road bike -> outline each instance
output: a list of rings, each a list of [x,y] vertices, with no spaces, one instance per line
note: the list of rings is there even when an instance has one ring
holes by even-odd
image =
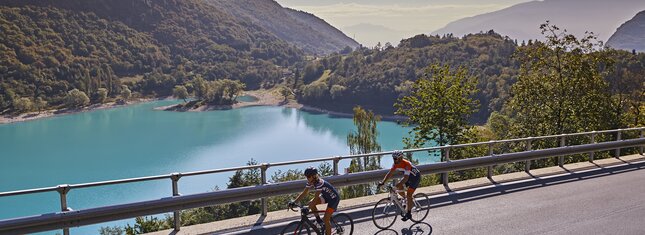
[[[405,198],[400,197],[399,193],[406,190],[398,190],[391,185],[385,186],[389,193],[388,197],[382,199],[377,202],[372,211],[372,220],[378,229],[387,229],[393,225],[398,215],[404,216],[408,212],[405,208],[407,205]],[[429,212],[429,196],[423,193],[418,193],[413,196],[413,207],[411,211],[411,216],[410,220],[414,222],[422,222],[427,216]]]
[[[301,216],[301,221],[295,221],[290,223],[282,230],[281,234],[286,235],[311,234],[312,230],[316,234],[320,235],[324,235],[324,230],[322,226],[318,226],[308,218],[310,210],[307,206],[299,205]],[[332,225],[331,233],[335,235],[352,235],[354,227],[353,221],[350,216],[344,213],[335,213],[330,220],[331,227]],[[296,211],[295,209],[289,208],[288,210]],[[324,211],[320,211],[317,213],[324,213]]]

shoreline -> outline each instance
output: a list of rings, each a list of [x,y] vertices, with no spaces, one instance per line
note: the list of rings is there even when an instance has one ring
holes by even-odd
[[[117,104],[117,102],[111,102],[100,104],[94,104],[78,109],[68,109],[70,108],[45,110],[40,112],[32,112],[15,115],[0,115],[0,125],[38,120],[48,118],[72,114],[76,114],[85,112],[122,107],[136,104],[154,101],[168,99],[167,98],[147,98],[135,99],[124,104]]]
[[[256,90],[252,91],[247,91],[243,92],[242,96],[252,96],[258,100],[250,102],[238,102],[232,105],[207,105],[189,109],[172,109],[177,107],[177,105],[160,106],[152,109],[162,111],[187,112],[199,112],[219,110],[225,110],[256,106],[275,106],[280,107],[293,108],[314,114],[326,114],[333,117],[350,118],[354,118],[352,113],[339,112],[302,104],[298,103],[294,100],[285,100],[273,90]],[[169,97],[162,98],[143,98],[130,101],[125,104],[117,104],[117,102],[112,102],[100,104],[95,104],[79,109],[67,109],[69,108],[47,110],[39,112],[32,112],[20,114],[16,116],[8,115],[0,115],[0,125],[37,120],[59,116],[93,111],[98,110],[115,108],[142,103],[168,99]],[[380,116],[382,121],[390,121],[400,123],[408,118],[401,116],[376,114]]]
[[[312,106],[300,104],[293,100],[285,100],[278,95],[275,91],[269,90],[256,90],[252,91],[247,91],[243,92],[242,96],[252,96],[258,100],[251,102],[238,102],[232,105],[205,105],[189,109],[183,108],[179,108],[178,105],[172,105],[156,107],[153,109],[163,111],[186,112],[200,112],[218,110],[226,110],[246,107],[259,106],[272,106],[292,108],[315,114],[326,114],[334,117],[353,118],[353,113],[338,112]],[[407,119],[403,116],[391,115],[387,115],[375,114],[381,116],[381,120],[386,121],[390,121],[399,123]]]

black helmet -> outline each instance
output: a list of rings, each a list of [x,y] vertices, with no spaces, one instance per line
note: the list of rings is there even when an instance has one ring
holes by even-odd
[[[316,175],[318,174],[318,170],[314,167],[308,167],[306,170],[305,168],[304,175],[308,177],[311,176]]]
[[[393,159],[395,159],[402,158],[404,155],[402,151],[398,150],[397,150],[393,152],[392,155]]]

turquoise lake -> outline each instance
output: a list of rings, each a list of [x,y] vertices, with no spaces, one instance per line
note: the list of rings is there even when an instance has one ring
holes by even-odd
[[[176,112],[154,111],[154,107],[167,105],[179,102],[167,100],[61,116],[13,124],[0,124],[0,192],[55,186],[61,184],[74,184],[182,172],[240,166],[252,159],[262,162],[275,162],[344,155],[350,153],[346,143],[346,135],[355,128],[351,119],[331,117],[325,114],[315,114],[284,107],[249,107],[231,110],[203,112]],[[172,194],[170,180],[151,181],[71,190],[68,194],[68,206],[75,210],[166,197]],[[57,192],[43,193],[0,198],[0,220],[10,218],[56,212],[60,210],[60,200]],[[179,190],[183,195],[211,191],[216,187],[225,188],[231,173],[217,174],[182,178],[179,182]],[[408,135],[409,128],[401,126],[393,122],[380,122],[378,128],[380,134],[378,139],[384,151],[402,148],[402,138]],[[132,219],[70,229],[73,234],[97,234],[100,226],[132,224]],[[294,168],[303,169],[313,163],[270,169],[268,176],[276,170]],[[436,157],[425,155],[418,158],[421,163],[435,162]],[[391,165],[391,159],[383,157],[382,166]],[[341,161],[341,167],[347,166],[350,161]]]

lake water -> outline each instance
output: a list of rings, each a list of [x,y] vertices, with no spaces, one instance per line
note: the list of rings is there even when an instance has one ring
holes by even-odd
[[[349,149],[346,144],[346,135],[355,128],[351,119],[331,117],[325,114],[313,114],[289,108],[275,107],[248,107],[239,109],[205,112],[176,112],[154,111],[154,107],[172,104],[179,101],[158,101],[123,107],[61,116],[28,122],[0,125],[0,192],[54,186],[61,184],[73,184],[191,171],[240,166],[252,159],[262,162],[275,162],[349,154]],[[68,193],[69,208],[78,209],[155,199],[172,195],[170,180],[162,180],[73,190]],[[0,220],[15,217],[55,212],[60,210],[59,193],[49,192],[37,194],[0,198]],[[214,187],[225,188],[231,173],[181,178],[179,182],[180,193],[187,194],[212,191]],[[384,150],[400,149],[409,129],[392,122],[380,122],[378,128],[380,134],[378,140]],[[100,226],[132,224],[132,219],[70,229],[73,234],[97,234]],[[436,157],[421,156],[419,160],[423,163],[435,161]],[[384,158],[383,165],[391,164],[390,158]],[[278,169],[286,170],[290,168],[270,168],[269,174]],[[290,167],[304,169],[307,164]],[[341,166],[347,166],[349,161],[342,161]]]

